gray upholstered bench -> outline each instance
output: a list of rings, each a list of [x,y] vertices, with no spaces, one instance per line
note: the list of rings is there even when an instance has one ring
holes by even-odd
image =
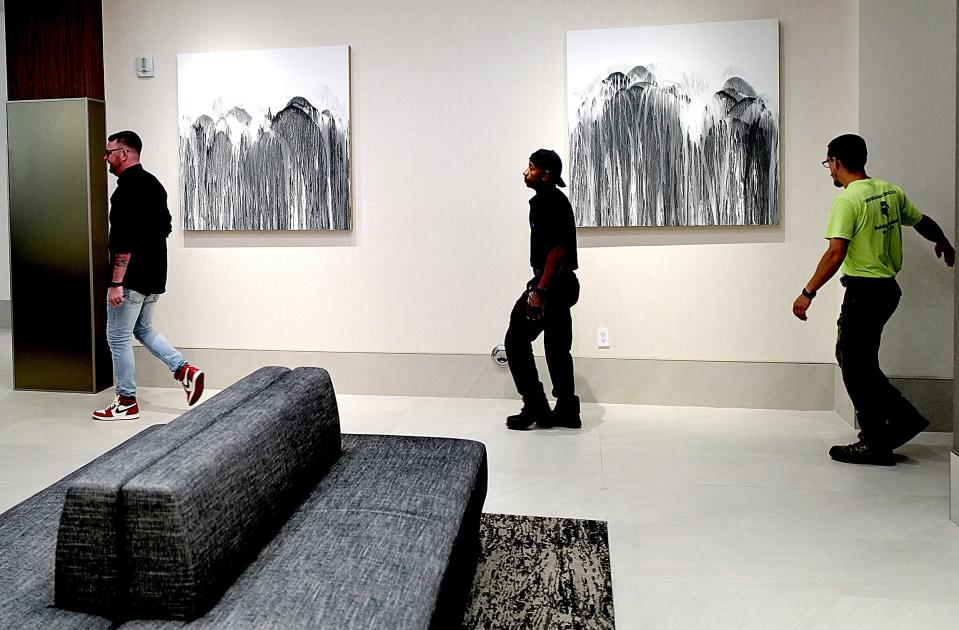
[[[252,396],[261,392],[291,371],[278,367],[268,367],[258,370],[157,431],[145,432],[87,465],[70,478],[60,518],[56,560],[56,606],[106,615],[112,615],[120,604],[121,549],[123,545],[120,509],[122,487],[140,473],[233,413]]]
[[[474,566],[479,518],[486,491],[486,452],[482,444],[465,440],[340,434],[335,397],[324,370],[264,368],[164,427],[153,427],[0,516],[0,627],[88,628],[129,627],[423,628],[444,627],[459,617]],[[139,471],[128,462],[142,457]]]

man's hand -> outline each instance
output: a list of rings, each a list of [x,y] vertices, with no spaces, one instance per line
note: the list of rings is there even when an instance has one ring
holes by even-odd
[[[802,321],[806,321],[807,317],[806,313],[810,305],[812,300],[804,295],[800,295],[795,299],[792,310],[795,316]]]
[[[918,223],[913,226],[916,231],[924,238],[929,241],[935,243],[935,252],[938,258],[944,258],[945,262],[949,267],[953,267],[955,263],[955,251],[953,247],[939,225],[926,214]]]
[[[537,320],[542,317],[545,306],[544,300],[540,294],[536,292],[530,292],[528,299],[526,313],[527,311],[527,318],[531,320]]]
[[[955,250],[951,244],[947,241],[936,243],[935,248],[935,252],[938,258],[943,258],[948,267],[953,267],[955,263]]]
[[[110,305],[115,308],[119,307],[124,303],[123,287],[110,287],[108,290],[108,301]]]

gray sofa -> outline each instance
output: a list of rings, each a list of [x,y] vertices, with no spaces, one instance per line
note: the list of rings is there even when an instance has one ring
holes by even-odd
[[[60,481],[0,515],[0,628],[449,628],[458,625],[475,568],[479,520],[486,491],[487,469],[485,446],[468,440],[380,435],[341,435],[334,391],[328,373],[320,368],[262,368],[166,425],[152,426]]]

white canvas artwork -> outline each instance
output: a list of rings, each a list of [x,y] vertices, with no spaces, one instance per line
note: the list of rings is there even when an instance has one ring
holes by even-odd
[[[350,197],[350,123],[349,46],[184,54],[178,55],[178,104],[180,147],[180,198],[183,227],[187,230],[346,230],[351,228]]]
[[[578,31],[567,34],[568,110],[570,141],[569,175],[570,197],[579,227],[759,225],[779,223],[779,37],[777,20],[750,21]]]

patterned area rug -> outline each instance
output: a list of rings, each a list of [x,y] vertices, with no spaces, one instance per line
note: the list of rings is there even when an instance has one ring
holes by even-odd
[[[491,514],[483,513],[480,530],[481,552],[463,624],[467,629],[541,629],[545,630],[614,629],[614,623],[607,527],[604,521]]]

